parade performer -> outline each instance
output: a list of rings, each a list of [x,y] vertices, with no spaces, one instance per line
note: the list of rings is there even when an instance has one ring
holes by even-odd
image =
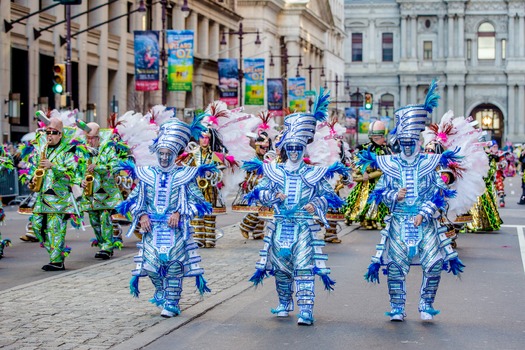
[[[88,144],[87,148],[88,154],[82,161],[83,174],[80,186],[84,189],[80,206],[81,210],[87,213],[96,238],[92,240],[92,245],[101,249],[95,254],[95,258],[107,260],[112,256],[115,247],[120,248],[123,243],[113,240],[113,224],[111,216],[115,206],[122,201],[122,195],[115,181],[116,167],[120,160],[126,160],[127,156],[123,158],[117,148],[117,143],[112,139],[113,129],[101,129],[97,123],[92,122],[85,124],[79,121],[79,126],[84,132]]]
[[[246,195],[253,190],[258,183],[261,177],[255,170],[250,172],[246,172],[244,180],[239,184],[239,188],[235,199],[232,204],[232,210],[240,212],[248,212],[243,218],[240,224],[240,230],[243,237],[249,239],[251,233],[252,239],[260,239],[264,238],[264,233],[265,221],[259,218],[258,210],[262,207],[258,206],[249,206],[245,197]],[[275,129],[275,122],[268,111],[261,111],[257,116],[260,120],[254,133],[249,134],[254,139],[255,155],[260,161],[268,161],[270,156],[273,152],[272,138],[277,132]]]
[[[188,149],[188,152],[184,153],[178,160],[183,164],[189,166],[197,167],[201,165],[210,164],[216,165],[221,172],[208,174],[208,178],[202,177],[198,179],[197,183],[206,201],[212,204],[213,212],[203,217],[199,216],[193,220],[192,225],[195,230],[194,238],[199,246],[205,248],[215,248],[218,237],[216,230],[216,215],[223,214],[227,211],[221,190],[223,183],[223,172],[230,163],[227,156],[229,150],[224,146],[221,135],[216,128],[220,118],[229,118],[230,114],[224,102],[214,101],[214,103],[210,104],[204,113],[195,117],[195,123],[202,123],[206,128],[202,133],[195,138],[198,142],[198,146],[193,143]]]
[[[201,294],[209,290],[203,276],[204,270],[198,266],[201,259],[198,253],[198,248],[192,237],[193,231],[190,222],[196,215],[204,215],[212,212],[211,205],[205,201],[196,183],[196,176],[205,176],[207,172],[216,171],[214,165],[202,165],[198,167],[179,166],[174,162],[177,156],[189,142],[191,134],[203,132],[201,126],[194,124],[191,127],[177,119],[172,119],[161,125],[159,133],[150,148],[151,152],[157,155],[158,165],[134,168],[132,163],[127,163],[139,183],[125,201],[116,208],[125,216],[129,211],[132,217],[132,223],[128,232],[129,237],[139,222],[143,234],[141,243],[137,243],[140,254],[133,259],[137,264],[130,284],[132,295],[139,297],[138,283],[139,277],[149,276],[155,288],[154,296],[151,302],[162,308],[161,317],[172,317],[180,314],[179,301],[181,296],[183,277],[196,277],[196,283]]]
[[[287,116],[284,121],[284,131],[276,147],[285,151],[287,159],[284,163],[264,163],[256,159],[247,162],[242,166],[247,171],[258,170],[264,177],[248,196],[249,201],[259,201],[263,205],[274,208],[274,217],[267,225],[267,234],[264,239],[265,245],[260,254],[261,258],[256,265],[256,271],[250,280],[256,285],[262,282],[268,271],[275,276],[276,288],[279,300],[279,306],[271,312],[279,317],[287,317],[294,307],[292,294],[294,281],[298,308],[298,325],[313,325],[314,289],[315,275],[320,275],[327,290],[332,290],[335,282],[329,278],[330,269],[325,266],[327,256],[320,251],[325,242],[317,237],[321,226],[316,222],[316,218],[325,225],[329,225],[325,216],[329,207],[338,208],[344,203],[334,192],[327,179],[333,177],[336,172],[347,176],[346,166],[338,162],[330,167],[317,167],[304,164],[303,157],[307,144],[313,140],[317,121],[326,120],[329,95],[321,90],[311,113],[294,113]]]
[[[365,229],[378,229],[384,227],[384,218],[388,213],[388,208],[382,203],[377,204],[374,202],[370,203],[368,200],[370,194],[374,189],[382,173],[381,169],[369,167],[363,171],[357,169],[353,175],[353,179],[356,183],[346,200],[343,210],[345,214],[347,224],[354,222],[360,222],[361,227]],[[369,127],[368,135],[370,142],[358,147],[358,151],[363,151],[372,152],[379,156],[392,154],[391,148],[387,145],[386,132],[386,125],[381,121],[378,120],[371,123]]]
[[[314,137],[314,141],[307,146],[308,159],[312,165],[327,166],[339,161],[350,169],[350,160],[349,147],[343,139],[343,136],[346,131],[345,127],[338,123],[337,115],[333,115],[329,121],[323,122],[317,125],[317,129]],[[339,221],[345,221],[344,213],[339,210],[329,208],[326,217],[329,225],[325,227],[324,240],[329,243],[342,243],[341,239],[338,237]],[[338,179],[334,178],[329,181],[333,188],[335,193],[343,200],[349,193],[344,191],[348,188],[352,181],[351,176],[339,176]]]
[[[488,151],[489,167],[488,173],[485,179],[485,191],[478,199],[471,209],[472,221],[468,223],[466,229],[470,232],[475,232],[498,231],[503,223],[498,210],[498,196],[500,201],[504,200],[503,173],[502,175],[501,158],[498,149],[498,144],[494,141],[490,141],[490,147]]]
[[[11,173],[14,169],[13,161],[5,149],[3,145],[0,148],[0,171],[6,171]],[[3,252],[5,247],[11,246],[11,241],[8,239],[3,239],[0,231],[0,260],[3,256]],[[5,219],[5,215],[2,204],[0,201],[0,224],[3,224]]]
[[[385,218],[386,227],[381,231],[382,237],[365,277],[368,282],[379,282],[379,269],[382,264],[386,265],[387,280],[390,297],[391,311],[385,314],[393,321],[403,321],[405,317],[406,287],[405,280],[414,257],[418,254],[423,271],[423,276],[418,307],[421,319],[428,321],[440,312],[432,307],[439,284],[441,272],[445,265],[456,275],[463,271],[464,266],[450,245],[451,241],[445,234],[447,228],[440,223],[440,210],[444,210],[447,198],[453,197],[455,193],[446,186],[436,169],[440,164],[445,168],[450,163],[459,161],[454,151],[446,151],[442,154],[420,154],[419,134],[424,130],[428,114],[436,107],[439,96],[436,92],[437,82],[432,82],[423,105],[409,105],[395,111],[396,127],[393,131],[394,141],[399,143],[401,154],[378,156],[369,151],[366,159],[363,154],[359,163],[364,169],[368,162],[374,162],[384,172],[371,195],[371,200],[382,201],[390,208],[391,215]]]
[[[32,226],[35,234],[50,255],[50,263],[43,266],[42,270],[49,271],[65,270],[64,261],[71,249],[65,245],[65,238],[68,218],[74,217],[74,221],[81,220],[81,216],[71,188],[77,176],[77,163],[75,157],[77,142],[73,140],[75,129],[63,128],[63,123],[59,118],[51,117],[45,128],[46,138],[34,149],[34,156],[30,158],[31,165],[27,176],[30,182],[28,187],[34,192],[38,192],[32,215]]]

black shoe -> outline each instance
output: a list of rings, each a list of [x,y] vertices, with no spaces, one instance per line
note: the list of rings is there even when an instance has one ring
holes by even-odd
[[[31,236],[26,234],[26,235],[21,236],[20,239],[21,240],[27,242],[39,242],[38,238],[34,237],[36,236]]]
[[[521,200],[516,204],[523,205],[525,204],[525,196],[523,196],[519,199]]]
[[[95,254],[95,258],[101,259],[104,260],[109,260],[113,254],[113,252],[102,250]]]
[[[42,267],[42,270],[47,271],[58,271],[65,270],[65,266],[63,262],[61,263],[51,263],[47,264]]]

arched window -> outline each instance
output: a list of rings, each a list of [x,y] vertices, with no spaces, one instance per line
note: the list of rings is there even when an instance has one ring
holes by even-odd
[[[480,24],[478,31],[478,60],[491,60],[495,59],[496,48],[495,41],[495,30],[493,25],[487,22]]]
[[[363,95],[361,93],[357,92],[355,93],[353,93],[350,97],[351,103],[351,107],[359,107],[357,108],[363,107],[364,99]]]
[[[386,125],[390,131],[394,126],[394,96],[388,93],[381,96],[379,102],[379,115],[381,119]]]

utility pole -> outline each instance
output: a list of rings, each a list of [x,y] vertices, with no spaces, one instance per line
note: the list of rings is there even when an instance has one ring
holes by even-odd
[[[67,43],[66,52],[66,106],[73,110],[73,102],[71,97],[72,83],[72,77],[71,54],[71,5],[66,5],[66,39]]]

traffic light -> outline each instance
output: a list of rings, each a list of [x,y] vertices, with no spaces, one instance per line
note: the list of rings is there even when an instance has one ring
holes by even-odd
[[[373,106],[373,95],[370,93],[365,93],[365,95],[364,106],[365,110],[372,110]]]
[[[52,89],[55,94],[61,94],[65,91],[66,77],[66,73],[65,64],[55,64],[53,68],[54,75],[53,80],[54,84]]]

